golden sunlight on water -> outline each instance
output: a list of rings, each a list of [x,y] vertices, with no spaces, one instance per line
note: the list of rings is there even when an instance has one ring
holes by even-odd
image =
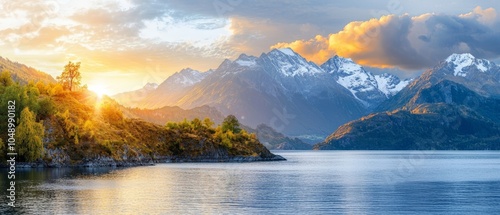
[[[203,214],[267,214],[271,213],[298,214],[322,214],[336,212],[344,214],[364,214],[371,212],[382,214],[421,213],[456,213],[474,212],[490,214],[499,210],[500,193],[500,152],[428,152],[396,151],[331,151],[327,152],[301,151],[297,152],[278,152],[289,159],[285,162],[232,163],[198,163],[162,164],[151,166],[120,169],[101,168],[93,169],[42,169],[24,170],[19,173],[19,207],[14,211],[23,214]],[[0,208],[0,214],[10,213],[4,208]]]

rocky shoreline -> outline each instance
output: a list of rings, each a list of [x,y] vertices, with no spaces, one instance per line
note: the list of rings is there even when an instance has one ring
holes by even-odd
[[[166,156],[155,159],[139,159],[122,161],[118,161],[111,158],[100,158],[84,161],[78,163],[60,162],[45,162],[41,161],[35,162],[19,162],[15,164],[16,168],[62,168],[71,167],[80,168],[109,167],[125,167],[148,166],[152,166],[156,164],[167,163],[235,163],[258,162],[281,161],[286,161],[286,159],[278,154],[271,157],[249,156],[220,157],[219,158],[201,157],[190,158],[186,157]],[[2,164],[0,168],[8,168],[8,165]]]

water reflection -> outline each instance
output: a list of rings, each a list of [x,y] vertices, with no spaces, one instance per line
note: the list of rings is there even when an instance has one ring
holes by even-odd
[[[424,154],[418,162],[413,162],[412,169],[401,174],[398,169],[413,152],[304,152],[278,152],[287,157],[288,162],[275,162],[232,164],[164,164],[153,166],[118,169],[107,168],[91,169],[42,169],[23,170],[18,173],[18,207],[15,212],[33,214],[45,213],[68,214],[213,214],[227,213],[229,214],[292,213],[322,214],[327,213],[358,214],[451,213],[495,213],[500,211],[497,203],[500,199],[500,152],[438,152]],[[0,213],[5,214],[7,209],[2,207]],[[2,183],[5,187],[7,182],[3,178]],[[2,197],[3,206],[6,200]]]

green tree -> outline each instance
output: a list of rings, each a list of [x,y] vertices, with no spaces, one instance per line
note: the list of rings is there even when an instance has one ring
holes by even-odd
[[[0,110],[4,111],[0,114],[0,127],[3,131],[0,131],[0,137],[3,137],[5,141],[8,133],[2,129],[7,128],[7,122],[8,116],[7,114],[8,106],[15,102],[15,113],[17,117],[18,115],[22,109],[21,110],[20,93],[23,90],[21,86],[17,84],[13,84],[5,88],[5,89],[0,95]]]
[[[211,121],[210,118],[209,119],[208,117],[203,120],[203,125],[207,128],[212,128],[212,127],[214,124],[215,123]]]
[[[48,89],[49,89],[48,85],[44,84],[44,82],[40,81],[38,81],[35,85],[38,90],[40,94],[47,95],[49,95]]]
[[[39,110],[37,116],[40,119],[44,119],[48,117],[50,115],[55,114],[56,110],[56,107],[54,101],[50,98],[52,97],[44,97],[46,98],[39,99],[38,103],[39,105]]]
[[[194,131],[198,131],[202,128],[203,124],[202,126],[202,121],[200,119],[196,118],[191,121],[191,126]]]
[[[26,106],[21,113],[20,122],[16,130],[16,138],[19,151],[19,154],[24,157],[25,160],[31,162],[43,157],[44,150],[43,145],[44,128],[42,124],[35,121],[35,115]]]
[[[10,73],[7,71],[2,71],[4,72],[0,73],[0,92],[3,93],[6,87],[10,86],[14,84],[14,82],[11,77]]]
[[[22,91],[20,96],[21,102],[21,111],[25,107],[29,107],[30,111],[33,111],[36,115],[39,111],[40,107],[38,100],[40,94],[38,89],[33,83],[29,83],[28,85],[22,87]]]
[[[62,144],[70,145],[71,144],[69,143],[74,144],[75,136],[77,135],[78,129],[77,125],[72,121],[70,117],[69,110],[65,110],[64,112],[57,112],[55,115],[56,121],[58,124],[58,126],[61,130],[62,131],[57,133],[63,138],[60,142]]]
[[[81,74],[79,70],[80,68],[80,62],[74,63],[73,64],[70,60],[69,62],[66,66],[65,64],[64,70],[61,75],[57,77],[58,82],[62,85],[65,90],[73,91],[75,89],[80,86],[81,76]]]
[[[240,124],[236,117],[233,115],[228,115],[224,120],[222,124],[222,132],[226,133],[224,132],[230,131],[235,134],[239,133],[241,131]]]
[[[171,130],[178,129],[179,127],[177,123],[175,122],[167,122],[166,124],[166,128]]]

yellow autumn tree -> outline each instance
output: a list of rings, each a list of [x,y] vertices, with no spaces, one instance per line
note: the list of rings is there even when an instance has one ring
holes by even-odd
[[[80,62],[74,63],[70,62],[66,65],[65,65],[63,73],[59,76],[57,78],[58,82],[62,85],[65,90],[73,91],[79,87],[81,83],[81,74],[79,70],[80,68]]]
[[[30,162],[35,161],[43,156],[44,151],[43,144],[44,128],[42,124],[35,121],[35,114],[27,107],[22,110],[20,118],[20,122],[16,129],[16,138],[18,146],[19,153],[25,160]]]

